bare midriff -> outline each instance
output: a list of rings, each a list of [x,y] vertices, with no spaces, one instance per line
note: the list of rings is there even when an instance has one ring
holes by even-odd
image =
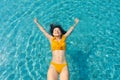
[[[56,50],[52,51],[52,62],[58,63],[59,64],[66,63],[65,52],[65,50]]]

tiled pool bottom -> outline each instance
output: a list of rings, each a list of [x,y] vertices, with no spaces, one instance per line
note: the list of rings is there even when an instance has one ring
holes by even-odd
[[[80,23],[78,24],[73,32],[67,40],[67,48],[66,55],[68,63],[70,74],[70,80],[120,80],[120,48],[119,50],[120,42],[120,22],[119,24],[120,18],[120,5],[119,7],[120,1],[118,0],[60,0],[62,1],[54,0],[36,0],[38,1],[32,0],[31,1],[23,0],[18,1],[12,0],[9,1],[5,0],[0,2],[0,25],[1,23],[0,30],[0,80],[47,80],[47,72],[51,58],[51,51],[50,46],[48,41],[35,25],[33,21],[34,17],[38,17],[39,21],[49,33],[49,24],[54,23],[61,24],[65,30],[68,30],[73,23],[76,16],[80,19]]]

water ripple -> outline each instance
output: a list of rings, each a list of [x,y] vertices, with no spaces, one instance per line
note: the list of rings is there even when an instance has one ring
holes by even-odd
[[[42,26],[49,32],[49,24],[53,23],[62,25],[65,30],[68,30],[74,22],[74,18],[77,17],[80,19],[80,23],[78,24],[73,32],[67,40],[67,60],[69,65],[70,75],[71,80],[109,80],[120,80],[119,74],[120,48],[119,50],[120,42],[120,23],[119,25],[120,15],[119,16],[120,11],[119,0],[92,0],[61,0],[63,1],[55,0],[41,0],[33,1],[35,0],[29,1],[25,0],[15,2],[15,0],[7,1],[9,0],[0,1],[1,10],[0,17],[2,20],[0,21],[1,25],[0,30],[1,34],[0,35],[0,79],[3,80],[47,80],[47,69],[48,69],[52,54],[51,53],[49,43],[48,41],[35,25],[33,21],[34,18],[37,17]]]

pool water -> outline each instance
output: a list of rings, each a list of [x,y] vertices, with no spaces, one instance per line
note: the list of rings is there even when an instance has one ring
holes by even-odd
[[[19,1],[13,0],[1,0],[0,3],[0,80],[47,80],[47,72],[51,58],[51,51],[49,42],[38,28],[33,21],[34,18],[37,17],[39,21],[48,33],[50,28],[49,26],[51,23],[60,24],[67,31],[73,24],[76,17],[80,19],[80,21],[71,35],[68,37],[66,42],[67,44],[66,56],[70,73],[70,80],[120,80],[120,24],[120,0],[17,0]]]

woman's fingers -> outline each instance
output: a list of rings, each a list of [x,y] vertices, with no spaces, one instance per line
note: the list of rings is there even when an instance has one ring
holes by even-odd
[[[38,21],[38,19],[36,18],[34,18],[34,22],[37,23]]]
[[[79,19],[77,18],[75,18],[75,22],[78,23],[79,21]]]

